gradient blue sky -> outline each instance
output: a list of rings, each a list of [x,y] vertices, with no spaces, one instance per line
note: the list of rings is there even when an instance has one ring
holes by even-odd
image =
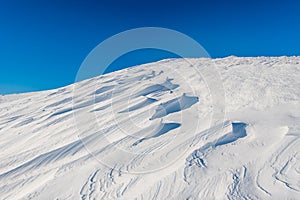
[[[139,0],[101,0],[97,1],[89,0],[80,1],[72,0],[26,0],[21,1],[11,0],[1,0],[0,5],[0,94],[33,91],[55,88],[73,83],[78,69],[83,60],[92,49],[102,41],[115,34],[133,28],[150,26],[170,28],[184,33],[198,41],[208,52],[213,57],[223,57],[231,55],[244,56],[265,56],[300,55],[300,0],[287,0],[283,1],[273,0],[254,0],[250,1],[236,0],[179,1]],[[121,57],[112,65],[108,71],[113,71],[120,68],[176,56],[169,53],[156,50],[147,50],[143,51],[137,51]]]

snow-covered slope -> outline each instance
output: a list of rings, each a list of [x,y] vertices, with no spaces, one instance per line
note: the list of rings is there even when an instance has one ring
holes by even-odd
[[[247,58],[228,57],[221,59],[171,59],[118,71],[55,90],[32,93],[0,96],[0,199],[190,199],[300,199],[300,57],[269,57]],[[217,68],[218,73],[210,74],[207,69]]]

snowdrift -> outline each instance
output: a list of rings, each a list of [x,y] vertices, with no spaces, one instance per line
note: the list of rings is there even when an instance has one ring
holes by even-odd
[[[300,57],[267,57],[247,58],[229,57],[220,59],[170,59],[126,69],[97,77],[54,90],[0,96],[0,199],[136,199],[293,199],[300,199]],[[217,69],[218,74],[209,74],[207,69],[213,68]],[[219,81],[219,85],[215,88],[208,81]]]

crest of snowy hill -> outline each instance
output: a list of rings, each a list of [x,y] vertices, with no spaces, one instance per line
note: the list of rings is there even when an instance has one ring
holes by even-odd
[[[300,199],[300,57],[267,57],[247,58],[229,57],[221,59],[170,59],[126,69],[97,77],[54,90],[30,93],[0,96],[0,199],[148,199]]]

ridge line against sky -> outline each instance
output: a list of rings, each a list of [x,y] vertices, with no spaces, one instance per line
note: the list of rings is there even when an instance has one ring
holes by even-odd
[[[16,93],[42,90],[61,87],[73,83],[78,69],[86,56],[99,43],[113,35],[129,29],[148,26],[169,28],[183,33],[191,37],[201,44],[213,58],[225,57],[230,55],[243,56],[295,56],[300,55],[300,1],[294,0],[239,1],[235,0],[223,1],[219,0],[203,1],[169,1],[147,0],[142,2],[134,0],[124,1],[105,0],[101,1],[89,0],[85,1],[33,0],[24,1],[20,0],[5,0],[0,2],[0,25],[1,29],[0,62],[1,71],[0,76],[0,94]],[[177,56],[171,53],[158,50],[147,49],[133,52],[123,56],[111,65],[107,72],[113,71],[127,67]]]

